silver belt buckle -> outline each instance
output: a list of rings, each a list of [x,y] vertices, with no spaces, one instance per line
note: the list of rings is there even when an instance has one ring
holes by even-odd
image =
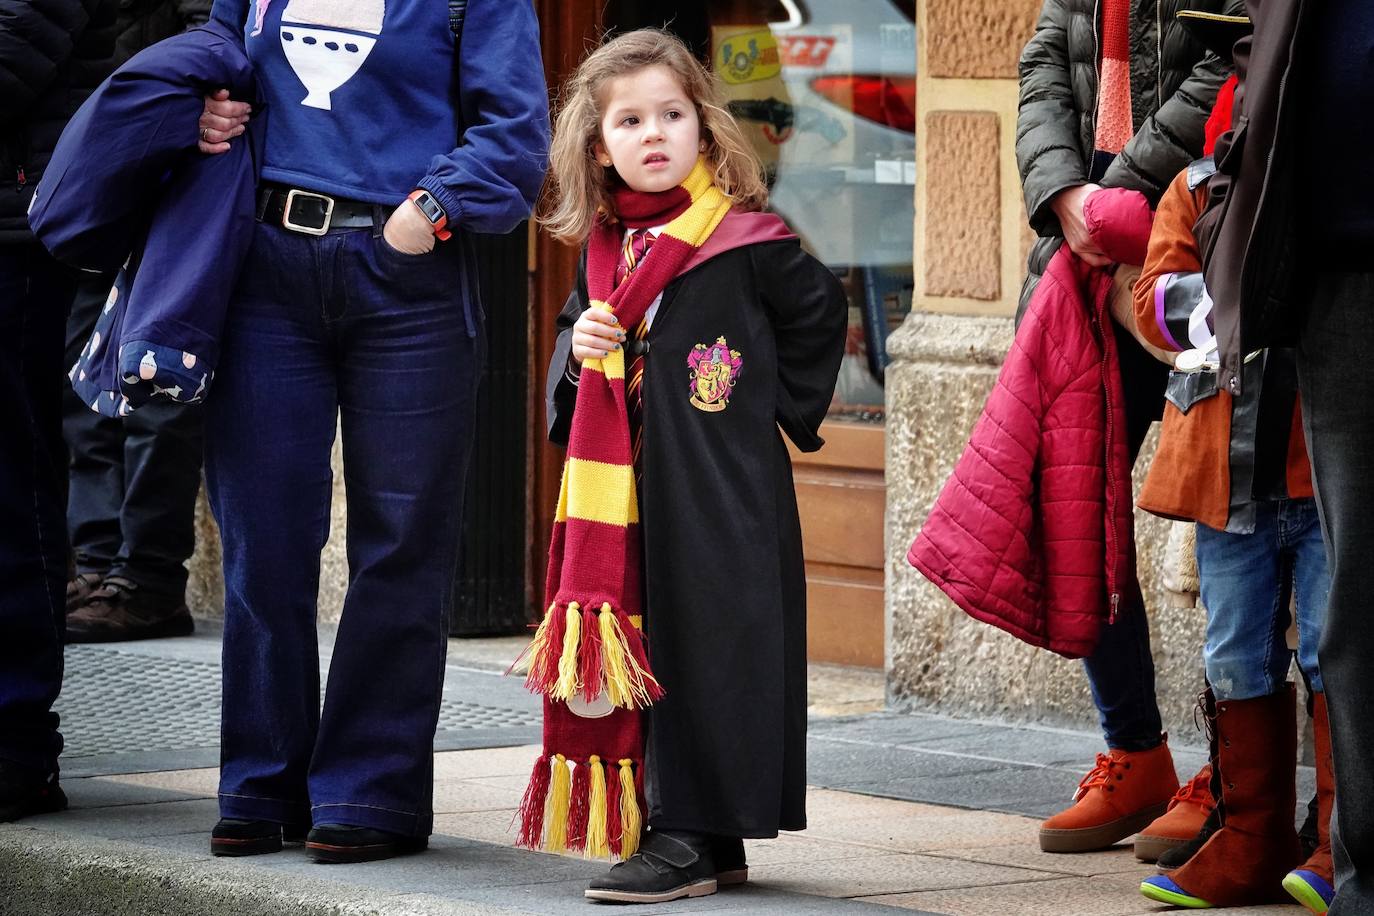
[[[302,233],[318,236],[327,234],[332,216],[335,200],[330,196],[298,189],[291,189],[287,195],[281,224],[286,228]],[[305,225],[293,222],[291,218],[292,207],[297,198],[314,198],[324,202],[325,208],[322,225],[318,227]]]

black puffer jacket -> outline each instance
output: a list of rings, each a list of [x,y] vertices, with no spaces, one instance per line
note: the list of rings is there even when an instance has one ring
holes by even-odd
[[[1030,226],[1042,237],[1031,250],[1028,276],[1021,295],[1022,312],[1041,273],[1061,241],[1062,231],[1049,202],[1060,190],[1087,182],[1093,154],[1101,37],[1100,0],[1045,0],[1035,31],[1020,58],[1020,91],[1016,151]],[[1130,38],[1132,107],[1135,134],[1099,182],[1104,186],[1141,190],[1154,204],[1180,170],[1201,154],[1204,124],[1229,67],[1189,35],[1175,16],[1180,9],[1243,14],[1243,0],[1132,0]]]
[[[117,37],[112,70],[121,65],[136,53],[157,42],[208,21],[213,0],[118,0]]]
[[[0,246],[32,241],[25,214],[34,188],[68,119],[95,87],[109,75],[114,48],[117,0],[0,0]]]

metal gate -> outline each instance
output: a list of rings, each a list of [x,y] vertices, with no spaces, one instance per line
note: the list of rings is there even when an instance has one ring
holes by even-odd
[[[475,440],[467,481],[461,553],[454,590],[450,632],[456,637],[515,633],[524,630],[530,615],[526,587],[528,467],[527,430],[533,419],[529,412],[529,321],[528,229],[525,223],[508,235],[474,235],[482,304],[486,315],[487,357],[478,392]]]

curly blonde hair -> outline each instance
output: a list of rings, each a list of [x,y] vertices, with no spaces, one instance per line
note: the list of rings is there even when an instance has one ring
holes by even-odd
[[[557,109],[550,152],[550,172],[539,220],[558,240],[579,244],[589,236],[599,213],[614,214],[607,169],[597,162],[594,146],[601,139],[602,97],[609,81],[654,66],[663,66],[673,74],[697,109],[707,165],[714,170],[714,183],[742,210],[762,210],[768,197],[761,163],[727,108],[723,88],[718,78],[701,64],[678,38],[659,29],[642,29],[623,34],[601,45],[587,56],[564,87]]]

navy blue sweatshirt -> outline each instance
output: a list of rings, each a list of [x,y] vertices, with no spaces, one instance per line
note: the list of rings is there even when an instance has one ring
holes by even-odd
[[[1367,269],[1374,265],[1374,172],[1368,165],[1374,144],[1374,32],[1374,3],[1369,0],[1325,0],[1315,5],[1301,41],[1301,82],[1299,86],[1299,180],[1309,185],[1308,192],[1301,195],[1305,202],[1306,237],[1311,241],[1309,251],[1327,261],[1336,260]]]
[[[528,215],[545,173],[548,139],[547,91],[543,75],[537,22],[530,0],[469,0],[459,62],[455,62],[455,41],[444,0],[215,0],[212,16],[241,33],[270,112],[263,179],[367,202],[396,205],[417,187],[431,191],[457,227],[479,232],[507,232]]]

